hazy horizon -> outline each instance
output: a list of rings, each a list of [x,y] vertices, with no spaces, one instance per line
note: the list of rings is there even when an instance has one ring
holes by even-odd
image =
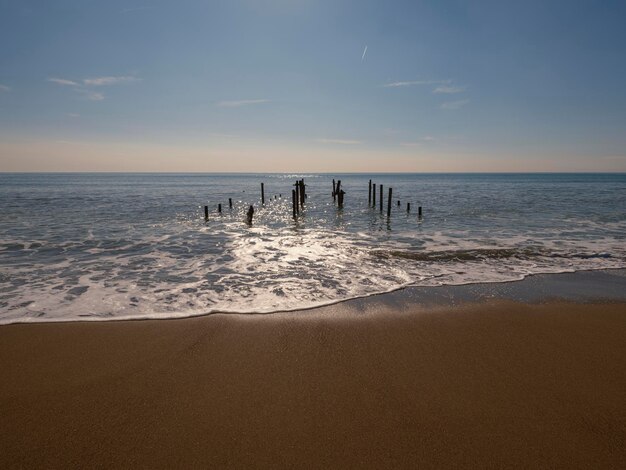
[[[64,172],[291,173],[431,173],[626,172],[626,93],[625,89],[626,4],[618,2],[548,2],[376,1],[238,0],[227,2],[112,1],[104,3],[63,0],[54,3],[0,1],[0,37],[6,46],[0,53],[0,172]]]

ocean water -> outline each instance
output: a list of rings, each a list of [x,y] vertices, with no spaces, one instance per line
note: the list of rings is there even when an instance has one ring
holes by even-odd
[[[299,309],[391,291],[409,285],[426,286],[519,280],[530,274],[626,267],[626,174],[336,174],[0,174],[0,323],[181,317],[217,312],[268,312]],[[305,178],[308,199],[298,220],[292,218],[291,189],[298,178]],[[368,206],[368,180],[384,187],[384,211]],[[343,210],[338,208],[331,197],[332,179],[340,179],[346,192]],[[245,224],[245,214],[250,204],[256,207],[252,226]],[[387,217],[388,187],[394,188],[391,217]],[[260,182],[265,184],[266,205],[260,203]],[[209,221],[204,220],[203,205],[209,205]],[[423,218],[417,218],[417,206],[423,206]],[[228,198],[233,198],[233,210],[228,208]],[[217,203],[222,203],[222,214],[217,213]]]

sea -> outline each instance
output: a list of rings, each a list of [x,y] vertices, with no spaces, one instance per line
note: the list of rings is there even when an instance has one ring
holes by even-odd
[[[433,286],[516,281],[533,274],[626,268],[626,174],[268,174],[0,173],[0,324],[23,322],[77,321],[187,317],[215,313],[264,313],[297,310],[394,291],[409,286]],[[297,217],[293,218],[292,191],[297,180],[304,179],[306,200]],[[341,208],[332,194],[334,179],[345,193]],[[370,180],[376,187],[376,207],[368,201]],[[255,209],[251,225],[246,220],[250,205]],[[383,204],[380,208],[380,186],[383,186]],[[265,204],[261,200],[261,183],[264,187]],[[389,188],[393,194],[388,215]]]

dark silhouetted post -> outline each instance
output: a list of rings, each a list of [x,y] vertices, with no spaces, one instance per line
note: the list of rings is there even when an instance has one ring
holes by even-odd
[[[407,213],[411,212],[410,211],[410,205],[411,207],[410,203],[407,203]]]
[[[298,210],[300,202],[300,186],[298,182],[297,181],[295,185],[296,197],[296,206],[297,212],[299,212]]]
[[[387,213],[387,217],[389,218],[391,214],[392,198],[392,188],[390,187],[388,191],[388,196]]]
[[[205,204],[204,209],[205,220],[208,220],[208,215],[209,209],[207,205],[206,206]]]
[[[232,199],[233,198],[229,198],[229,208],[231,209],[233,208]]]
[[[338,196],[338,203],[340,208],[343,208],[343,206],[345,191],[341,190],[340,190]]]
[[[370,178],[369,182],[368,199],[368,205],[371,205],[372,189],[372,181]]]
[[[264,206],[265,201],[264,192],[264,183],[261,183],[261,201]]]
[[[292,190],[292,204],[293,218],[295,219],[297,215],[297,210],[296,195],[296,191],[294,190]]]
[[[251,204],[250,206],[247,213],[247,221],[248,225],[251,225],[253,220],[254,210],[253,206]]]
[[[336,188],[336,192],[339,193],[341,190],[341,180],[337,180]]]
[[[303,208],[305,201],[305,186],[303,178],[299,183],[300,187],[300,203]]]
[[[383,186],[381,183],[380,188],[380,199],[379,203],[380,211],[382,214],[383,208]]]
[[[422,208],[420,205],[418,208],[418,218],[420,218],[421,220],[422,216]]]
[[[401,204],[400,200],[397,201],[397,206],[399,207]]]
[[[218,213],[221,213],[222,211],[221,203],[219,204],[218,205]]]
[[[373,207],[377,206],[376,205],[376,184],[373,184],[373,189],[372,198],[373,196],[372,203]]]
[[[334,179],[333,180],[332,182],[333,186],[332,193],[333,199],[335,202],[336,196],[336,183]]]

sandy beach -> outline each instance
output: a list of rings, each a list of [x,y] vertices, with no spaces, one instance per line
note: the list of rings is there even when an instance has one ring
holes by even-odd
[[[384,302],[370,301],[357,308],[348,303],[303,312],[268,315],[216,315],[182,320],[10,325],[0,327],[0,468],[144,468],[167,467],[194,468],[624,468],[626,464],[626,303],[523,303],[503,300],[433,308],[386,306]]]

